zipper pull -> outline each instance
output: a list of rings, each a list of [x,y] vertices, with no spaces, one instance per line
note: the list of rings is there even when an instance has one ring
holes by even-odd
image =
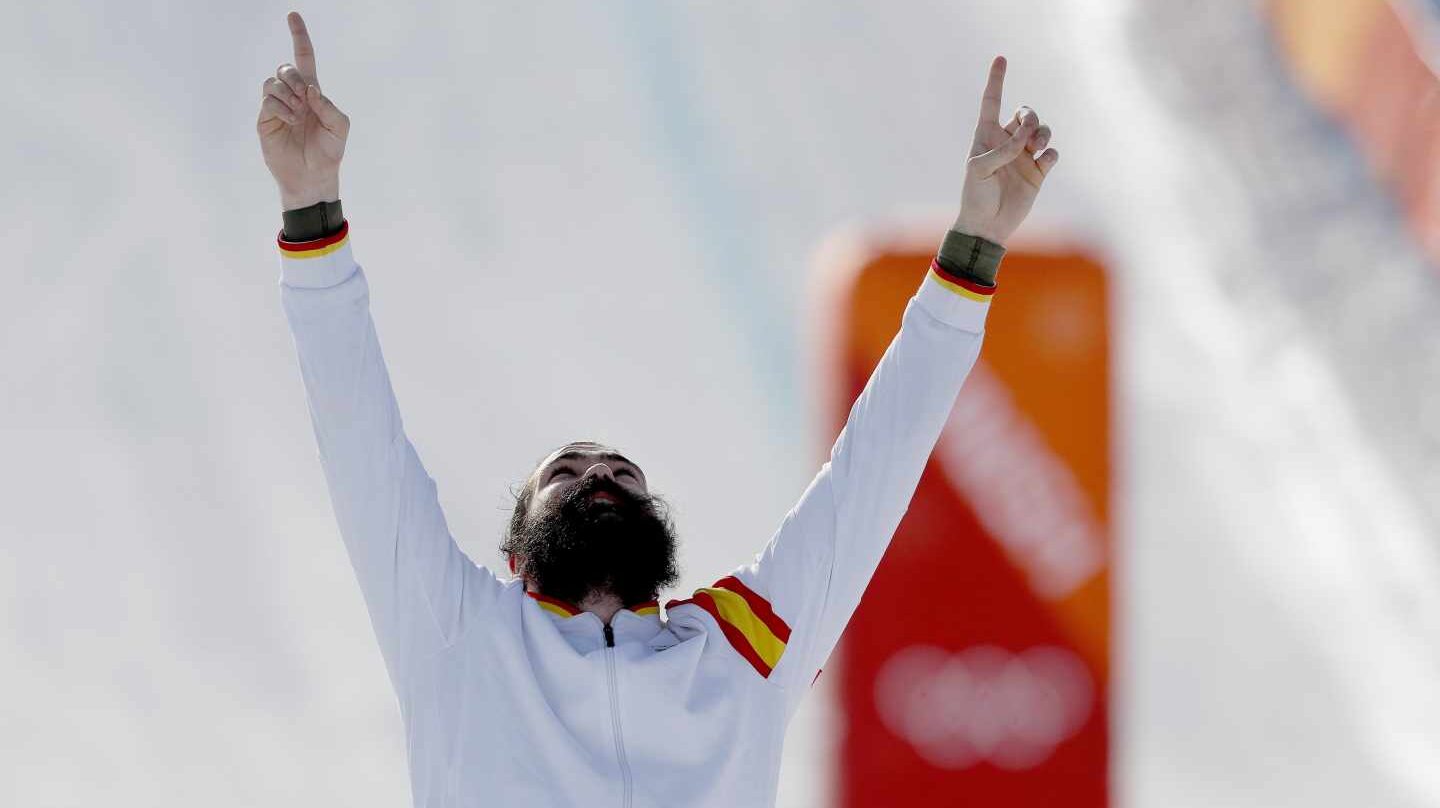
[[[614,635],[612,626],[608,623],[603,626],[604,635],[607,647],[614,647]]]

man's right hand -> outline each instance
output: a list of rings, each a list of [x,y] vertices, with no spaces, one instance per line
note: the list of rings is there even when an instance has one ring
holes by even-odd
[[[351,122],[319,89],[313,48],[304,21],[298,13],[290,12],[287,18],[293,42],[294,64],[280,64],[274,77],[265,79],[257,127],[264,161],[277,182],[284,211],[339,199],[339,168]]]

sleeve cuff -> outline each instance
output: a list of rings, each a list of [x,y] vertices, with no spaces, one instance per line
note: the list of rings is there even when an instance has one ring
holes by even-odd
[[[284,230],[277,235],[277,243],[282,259],[282,284],[297,288],[324,288],[336,285],[347,279],[355,270],[356,266],[351,250],[348,221],[343,221],[339,231],[329,236],[313,240],[297,242],[284,240]]]
[[[974,333],[983,333],[985,321],[995,287],[982,285],[973,280],[957,275],[943,267],[938,260],[932,258],[932,263],[920,288],[916,294],[918,303],[934,317],[947,325]]]

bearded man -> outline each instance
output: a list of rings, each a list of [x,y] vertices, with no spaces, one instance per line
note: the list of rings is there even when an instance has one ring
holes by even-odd
[[[368,306],[368,287],[340,211],[338,171],[351,122],[318,87],[314,50],[301,17],[289,14],[295,60],[265,80],[257,128],[264,158],[279,187],[282,209],[280,296],[294,339],[332,505],[398,699],[406,734],[413,799],[416,806],[758,806],[774,804],[785,727],[838,640],[899,523],[959,390],[978,353],[1003,245],[1028,213],[1045,176],[1058,160],[1047,127],[1025,106],[1003,126],[999,119],[1005,60],[993,61],[966,167],[959,217],[902,316],[901,328],[875,369],[820,470],[752,562],[660,610],[657,598],[676,578],[674,528],[639,467],[615,449],[591,442],[570,442],[545,457],[523,485],[502,547],[515,577],[505,580],[464,556],[448,531],[432,482],[403,430]]]

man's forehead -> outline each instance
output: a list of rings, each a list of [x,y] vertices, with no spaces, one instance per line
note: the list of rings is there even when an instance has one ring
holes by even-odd
[[[542,469],[555,463],[567,460],[604,460],[625,463],[639,470],[638,464],[612,449],[592,444],[571,444],[556,450],[540,465]]]

